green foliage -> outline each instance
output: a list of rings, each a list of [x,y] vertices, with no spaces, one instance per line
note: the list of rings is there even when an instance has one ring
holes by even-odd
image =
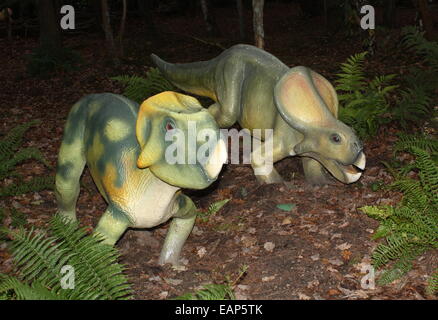
[[[427,292],[431,295],[438,291],[438,270],[437,268],[433,275],[429,278]]]
[[[368,206],[361,208],[363,212],[381,222],[373,238],[386,238],[386,243],[379,244],[372,256],[374,268],[380,268],[391,263],[391,267],[383,272],[378,281],[381,284],[387,284],[407,273],[412,267],[412,261],[417,257],[428,250],[438,248],[438,163],[436,159],[436,140],[416,135],[403,135],[394,148],[398,151],[407,151],[415,157],[413,161],[397,170],[393,169],[396,179],[390,187],[403,192],[403,199],[397,207],[387,206]],[[411,177],[410,172],[417,173],[418,178]],[[437,283],[431,280],[432,286]]]
[[[11,217],[11,226],[17,228],[22,227],[27,223],[27,219],[26,214],[12,207],[10,215]]]
[[[12,240],[10,246],[18,273],[18,277],[7,275],[0,275],[0,295],[8,295],[9,299],[38,300],[44,299],[81,300],[102,300],[129,299],[131,295],[131,290],[126,277],[123,273],[124,267],[116,262],[120,256],[115,248],[101,243],[101,239],[96,236],[88,236],[84,228],[79,229],[76,223],[72,223],[59,216],[54,216],[51,221],[49,230],[38,232],[32,229],[28,231],[21,228],[17,231],[8,231]],[[73,289],[64,289],[62,285],[64,276],[63,267],[68,265],[73,268],[75,277]]]
[[[66,48],[61,48],[54,50],[49,50],[39,47],[38,46],[27,58],[27,72],[32,76],[42,76],[44,77],[57,70],[68,72],[75,70],[82,61],[81,57],[78,54],[71,50]]]
[[[398,104],[396,106],[393,111],[393,118],[399,121],[402,126],[405,127],[407,126],[407,121],[415,122],[416,123],[420,123],[430,115],[431,111],[431,100],[430,95],[425,89],[425,87],[414,86],[414,87],[403,90],[400,92],[401,97]]]
[[[34,177],[28,181],[24,181],[19,174],[15,171],[15,167],[19,164],[27,160],[33,159],[41,162],[48,166],[49,165],[42,155],[40,151],[33,147],[21,148],[25,132],[32,126],[37,125],[40,121],[32,121],[13,128],[7,135],[0,140],[0,180],[4,180],[6,178],[15,178],[16,181],[12,184],[0,186],[0,196],[14,196],[32,191],[36,191],[51,188],[53,184],[53,177]]]
[[[438,43],[434,41],[428,41],[424,36],[425,32],[421,32],[414,26],[408,26],[402,29],[402,43],[405,47],[414,51],[423,58],[425,63],[429,65],[433,70],[438,71]]]
[[[176,300],[235,300],[234,294],[231,288],[226,284],[208,284],[203,286],[203,288],[193,293],[186,293],[174,299]]]
[[[402,47],[414,53],[420,60],[419,62],[425,65],[421,68],[419,67],[411,68],[403,78],[403,89],[400,93],[399,98],[393,110],[393,119],[399,121],[403,127],[406,127],[408,122],[419,124],[425,120],[433,117],[433,106],[436,101],[436,96],[435,91],[438,86],[438,43],[429,41],[424,38],[424,32],[420,32],[414,27],[405,27],[402,31]]]
[[[242,265],[239,270],[238,276],[232,281],[228,275],[226,278],[226,284],[209,284],[205,285],[199,290],[193,293],[187,293],[177,297],[173,300],[236,300],[233,290],[235,286],[242,278],[246,273],[248,269],[248,265]]]
[[[376,135],[378,129],[381,125],[390,121],[396,121],[406,128],[409,122],[420,124],[426,120],[435,117],[433,107],[437,101],[435,91],[438,86],[438,44],[426,40],[421,32],[413,27],[406,27],[402,33],[402,39],[401,43],[404,48],[413,52],[419,59],[419,63],[424,66],[411,68],[401,78],[400,85],[392,85],[395,75],[389,75],[377,76],[370,80],[366,77],[364,65],[367,52],[360,53],[349,57],[345,63],[341,64],[341,70],[336,81],[336,89],[340,92],[339,97],[341,105],[339,112],[339,118],[347,124],[353,127],[361,138],[368,138]]]
[[[336,81],[336,90],[340,91],[339,98],[341,105],[339,112],[339,117],[341,120],[355,129],[359,137],[364,138],[370,137],[376,135],[378,129],[381,124],[390,121],[385,115],[388,111],[390,103],[389,104],[388,94],[398,87],[394,85],[390,85],[391,81],[394,79],[395,75],[391,75],[377,76],[370,81],[367,80],[364,70],[364,63],[367,53],[366,51],[349,57],[346,62],[341,64],[341,73],[337,74],[338,78]]]
[[[208,221],[209,218],[213,215],[217,213],[224,205],[230,201],[230,199],[225,199],[223,200],[217,201],[211,204],[207,210],[207,211],[204,212],[198,211],[197,212],[198,217],[204,222]]]
[[[115,80],[123,84],[125,88],[123,95],[136,102],[141,103],[146,99],[155,94],[165,91],[171,91],[176,89],[167,79],[166,80],[157,68],[151,68],[147,73],[145,78],[137,76],[117,76],[110,79]]]

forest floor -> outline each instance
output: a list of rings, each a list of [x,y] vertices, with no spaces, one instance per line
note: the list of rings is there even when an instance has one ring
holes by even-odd
[[[258,185],[249,165],[229,165],[224,168],[217,182],[202,192],[187,191],[201,211],[217,200],[231,199],[220,211],[203,223],[199,218],[183,249],[183,267],[177,270],[169,266],[158,266],[157,260],[169,223],[147,230],[128,230],[117,244],[137,299],[167,299],[198,289],[204,284],[225,282],[227,278],[235,279],[241,267],[246,266],[247,270],[234,289],[238,299],[432,299],[425,294],[427,279],[437,265],[437,252],[428,252],[415,261],[413,270],[393,284],[372,289],[362,286],[372,251],[379,243],[372,238],[378,223],[358,210],[361,206],[383,204],[396,205],[400,200],[401,194],[383,189],[372,191],[373,182],[388,184],[393,180],[380,161],[392,159],[392,144],[397,140],[397,126],[393,124],[381,129],[377,137],[365,142],[367,167],[360,182],[350,185],[335,184],[322,187],[306,184],[299,158],[288,158],[276,164],[276,169],[293,185],[288,187],[284,184]],[[37,45],[36,39],[17,38],[10,42],[0,38],[0,52],[3,62],[0,77],[0,133],[5,134],[16,125],[38,118],[43,124],[28,131],[25,145],[39,148],[52,166],[48,168],[38,162],[26,162],[18,168],[24,176],[54,175],[57,156],[67,115],[72,105],[86,94],[101,92],[121,93],[123,88],[109,77],[125,74],[144,75],[152,64],[148,56],[153,52],[171,62],[185,62],[211,59],[223,51],[218,45],[227,47],[240,42],[237,33],[237,17],[231,8],[223,8],[216,11],[217,20],[222,36],[213,38],[205,35],[205,28],[200,17],[161,15],[153,18],[158,32],[154,37],[149,31],[150,22],[132,18],[127,27],[126,58],[118,69],[106,63],[103,40],[99,34],[73,35],[65,38],[65,44],[80,53],[84,62],[77,70],[68,73],[58,72],[45,80],[26,75],[25,58]],[[341,29],[334,35],[326,32],[321,18],[303,19],[292,6],[276,3],[267,6],[265,14],[266,49],[290,66],[305,65],[333,80],[341,63],[352,54],[364,51],[358,38],[345,39]],[[367,71],[373,74],[403,73],[412,63],[410,55],[397,48],[398,31],[387,31],[378,40],[377,54],[367,62]],[[18,209],[27,214],[27,224],[42,228],[57,209],[53,191],[42,191],[0,200],[1,207]],[[86,169],[83,175],[83,187],[78,202],[78,218],[83,226],[95,226],[106,205]],[[14,265],[5,246],[0,246],[0,272],[10,272]],[[278,204],[292,204],[293,209],[287,212],[278,208]],[[247,11],[248,31],[251,16]]]

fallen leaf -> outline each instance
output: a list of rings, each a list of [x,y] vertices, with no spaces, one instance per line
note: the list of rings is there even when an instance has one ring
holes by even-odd
[[[278,204],[276,207],[284,211],[285,211],[289,212],[293,210],[296,206],[295,204]]]
[[[264,249],[269,252],[272,252],[274,250],[275,246],[275,244],[271,242],[266,242],[264,245]]]

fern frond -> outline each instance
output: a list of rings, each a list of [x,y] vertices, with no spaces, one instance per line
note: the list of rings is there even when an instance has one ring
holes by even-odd
[[[394,152],[404,151],[408,151],[412,148],[417,148],[426,151],[430,153],[434,153],[438,152],[438,140],[424,135],[413,134],[399,133],[398,136],[398,140],[394,146]]]
[[[217,213],[224,205],[230,201],[230,199],[225,199],[223,200],[217,201],[211,204],[206,212],[204,212],[198,211],[197,214],[203,221],[205,221],[209,219],[209,217]]]
[[[438,269],[436,269],[434,273],[430,277],[428,281],[427,292],[430,295],[432,295],[438,292]]]
[[[226,284],[208,284],[204,285],[202,289],[197,291],[194,293],[188,293],[175,298],[175,300],[235,300],[234,294],[230,286]]]
[[[368,52],[362,52],[349,57],[346,62],[341,64],[341,73],[337,74],[338,78],[335,83],[337,83],[336,90],[340,90],[350,92],[358,91],[362,90],[365,85],[365,74],[363,70],[364,61]],[[346,96],[340,95],[339,96],[340,101],[345,100]]]
[[[121,83],[125,86],[124,95],[130,99],[140,103],[149,97],[160,92],[165,91],[170,91],[175,90],[175,87],[166,79],[164,77],[157,68],[152,68],[146,73],[146,77],[132,76],[117,76],[110,79],[115,80]]]
[[[67,296],[58,295],[48,289],[43,285],[36,281],[30,285],[26,283],[20,282],[17,278],[5,275],[0,275],[0,293],[6,293],[12,290],[15,295],[15,298],[19,300],[67,300]]]
[[[360,210],[381,222],[373,238],[386,237],[386,243],[379,244],[372,256],[374,267],[378,268],[391,264],[390,268],[384,271],[379,279],[379,284],[387,284],[400,277],[412,268],[412,261],[419,255],[428,250],[438,248],[438,168],[436,160],[432,159],[431,155],[436,149],[436,142],[423,136],[403,134],[395,147],[395,151],[409,151],[416,159],[408,165],[398,170],[393,170],[396,181],[389,186],[403,192],[403,199],[397,207],[365,207]],[[418,179],[405,177],[412,170],[418,171]]]
[[[30,296],[34,299],[39,298],[80,300],[111,299],[129,299],[131,295],[131,289],[123,272],[125,268],[117,263],[118,253],[114,247],[100,243],[101,239],[95,236],[88,236],[84,229],[78,229],[76,224],[55,215],[51,221],[51,235],[47,235],[43,232],[37,233],[32,230],[28,232],[23,229],[16,231],[8,231],[12,239],[10,247],[19,276],[17,279],[9,277],[0,282],[0,293],[6,291],[13,290],[18,298],[26,299]],[[61,272],[63,267],[69,265],[74,271],[74,289],[62,288],[63,275]]]
[[[113,247],[101,244],[99,239],[95,236],[87,236],[85,229],[78,229],[76,223],[71,223],[63,218],[56,216],[51,219],[51,231],[61,242],[60,248],[65,249],[73,254],[68,263],[75,268],[76,272],[81,274],[81,281],[91,287],[83,289],[93,292],[92,299],[101,299],[112,300],[130,297],[130,287],[127,283],[126,277],[123,273],[124,269],[121,265],[117,264],[119,255]]]
[[[402,33],[402,44],[407,48],[415,51],[419,55],[423,56],[425,61],[435,70],[438,70],[438,43],[433,41],[428,41],[424,36],[425,32],[421,32],[415,27],[410,26],[403,28]]]
[[[0,187],[0,197],[7,196],[14,196],[31,192],[35,192],[49,189],[53,189],[54,183],[54,178],[52,177],[38,176],[33,178],[29,181],[23,181],[19,183],[15,183],[4,187]]]
[[[23,138],[26,131],[31,127],[36,125],[41,122],[38,120],[34,120],[27,123],[22,124],[13,128],[7,135],[0,140],[0,163],[12,156],[22,143]]]

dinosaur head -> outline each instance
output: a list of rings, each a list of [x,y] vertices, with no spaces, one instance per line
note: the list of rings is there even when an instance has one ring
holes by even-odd
[[[140,108],[136,126],[136,134],[141,150],[137,163],[139,168],[149,168],[155,176],[167,183],[181,188],[200,189],[205,188],[215,181],[227,157],[226,145],[220,137],[219,129],[213,117],[200,104],[195,98],[185,95],[168,91],[154,96],[143,102]]]
[[[293,147],[290,154],[313,158],[322,164],[335,178],[344,183],[352,183],[357,181],[365,168],[366,161],[362,144],[352,129],[337,119],[338,103],[336,92],[331,84],[321,75],[305,67],[300,66],[291,69],[280,79],[275,88],[275,103],[283,119],[293,128],[305,136],[302,141]]]

